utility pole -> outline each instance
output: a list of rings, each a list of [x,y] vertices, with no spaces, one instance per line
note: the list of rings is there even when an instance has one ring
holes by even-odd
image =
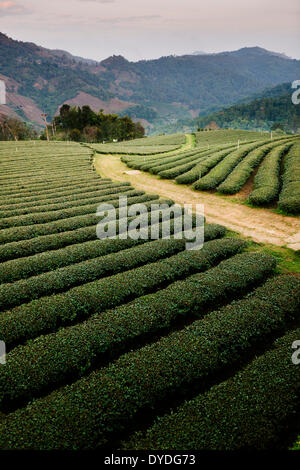
[[[273,134],[271,129],[271,141],[273,138]]]
[[[52,126],[52,128],[53,136],[56,137],[56,126],[55,119],[53,119]]]
[[[41,115],[44,121],[45,125],[47,139],[48,143],[50,139],[49,138],[48,126],[47,121],[47,116],[49,116],[45,113],[42,113]]]

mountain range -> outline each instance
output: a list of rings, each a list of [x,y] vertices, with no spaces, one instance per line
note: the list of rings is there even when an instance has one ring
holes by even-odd
[[[39,126],[43,126],[42,113],[46,113],[51,117],[55,115],[63,103],[74,105],[88,105],[96,111],[100,109],[110,113],[126,114],[145,125],[151,133],[166,123],[174,123],[179,119],[190,119],[209,114],[247,99],[254,94],[300,78],[300,61],[257,47],[242,48],[236,51],[211,54],[197,53],[181,56],[168,56],[153,60],[143,60],[132,63],[122,56],[112,56],[99,62],[75,56],[65,51],[47,49],[30,42],[17,41],[0,32],[0,80],[5,80],[7,92],[7,105],[0,105],[0,113],[18,116]]]

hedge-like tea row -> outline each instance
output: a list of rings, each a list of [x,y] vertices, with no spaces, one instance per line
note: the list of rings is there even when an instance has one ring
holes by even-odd
[[[241,282],[238,278],[229,286],[226,280],[231,266],[222,264],[203,275],[201,285],[195,289],[195,285],[191,278],[175,282],[164,289],[137,299],[128,304],[123,305],[112,310],[95,315],[88,320],[75,326],[63,329],[54,334],[39,337],[27,345],[16,348],[6,356],[6,368],[0,368],[0,403],[7,403],[26,398],[31,399],[35,396],[39,396],[43,390],[62,384],[66,378],[71,376],[74,380],[84,373],[96,359],[101,360],[101,355],[109,353],[119,354],[127,348],[131,341],[150,333],[157,333],[169,327],[176,319],[193,312],[197,308],[197,314],[201,317],[203,307],[213,306],[219,301],[227,297],[228,292],[241,295]],[[181,258],[191,264],[191,259],[198,272],[205,271],[223,259],[234,255],[244,247],[244,243],[238,240],[230,238],[207,242],[199,252],[190,252],[182,253]],[[221,290],[213,290],[211,280],[215,277],[222,285]],[[248,276],[251,282],[257,278],[258,273],[255,271]],[[237,268],[234,262],[232,270]]]
[[[2,171],[2,175],[6,175],[8,178],[12,178],[15,170],[16,172],[16,179],[20,180],[24,177],[26,178],[31,177],[36,178],[42,176],[49,177],[49,171],[53,170],[53,163],[59,172],[65,171],[66,174],[70,171],[70,167],[75,170],[85,168],[89,165],[91,160],[89,156],[83,157],[80,158],[80,161],[76,161],[73,156],[66,157],[58,159],[54,159],[47,163],[46,162],[30,161],[25,161],[17,166],[12,167],[11,165],[0,165]]]
[[[231,311],[223,310],[209,314],[206,318],[196,321],[190,326],[161,339],[155,343],[124,355],[112,364],[52,393],[46,397],[34,401],[27,406],[8,415],[0,432],[0,448],[63,449],[84,449],[107,446],[112,434],[124,431],[134,422],[136,416],[141,414],[146,410],[152,410],[163,402],[169,401],[171,395],[182,395],[195,384],[217,376],[224,368],[237,364],[266,339],[284,330],[289,319],[284,310],[280,311],[267,301],[253,298],[235,304]],[[299,283],[296,294],[299,300]],[[70,422],[77,424],[70,427]]]
[[[296,143],[292,148],[288,154],[284,158],[284,172],[282,178],[282,189],[279,196],[279,201],[278,205],[279,209],[292,214],[300,214],[300,143]]]
[[[145,161],[150,162],[159,161],[162,159],[167,158],[160,155],[154,155],[152,156],[144,156],[146,157],[142,160],[140,156],[139,157],[135,156],[121,156],[120,160],[124,163],[128,164],[128,165],[131,169],[131,165],[133,165],[144,162]]]
[[[0,193],[0,197],[16,193],[24,192],[26,191],[31,193],[35,191],[39,191],[44,189],[59,187],[60,185],[69,186],[73,186],[76,182],[80,183],[86,181],[86,182],[101,179],[89,169],[87,170],[91,173],[83,175],[81,171],[73,176],[69,174],[65,174],[58,178],[53,178],[48,181],[47,177],[43,178],[38,182],[32,181],[31,177],[26,181],[15,184],[8,184],[7,188],[3,185]]]
[[[179,160],[183,158],[191,157],[197,153],[197,150],[193,149],[185,152],[177,153],[171,155],[155,157],[155,155],[152,159],[151,157],[146,158],[146,162],[145,159],[141,157],[138,157],[133,160],[127,161],[123,159],[120,159],[130,167],[134,165],[132,168],[140,169],[140,167],[146,164],[147,165],[154,166],[159,165],[163,165]]]
[[[171,155],[164,157],[160,156],[160,158],[146,159],[146,160],[140,157],[134,161],[126,162],[127,166],[136,169],[140,169],[145,171],[149,171],[151,169],[157,168],[163,165],[169,164],[182,159],[191,158],[197,154],[197,150],[193,149],[185,152]]]
[[[54,167],[49,165],[49,167],[42,170],[40,169],[35,169],[35,171],[29,171],[33,169],[28,166],[21,171],[15,168],[15,174],[11,171],[2,171],[1,175],[6,175],[0,177],[0,181],[1,187],[9,186],[11,183],[13,186],[17,186],[32,182],[32,184],[38,184],[41,182],[47,181],[50,183],[55,181],[55,176],[59,179],[64,178],[70,178],[70,167],[67,165],[63,166],[56,165],[55,167],[56,169],[55,175],[51,171]],[[72,175],[77,176],[82,175],[83,171],[89,169],[89,162],[87,161],[80,164],[72,165]],[[55,161],[51,164],[55,165]],[[71,165],[72,161],[68,164]]]
[[[128,236],[126,240],[118,239],[105,239],[100,241],[99,239],[68,246],[62,249],[46,252],[28,257],[16,259],[2,263],[2,268],[0,272],[0,283],[10,283],[33,276],[36,276],[45,272],[50,271],[84,261],[113,253],[145,243],[151,240],[151,230],[157,227],[160,234],[159,238],[162,238],[162,223],[156,225],[152,224],[148,229],[148,235],[147,239],[133,239]],[[170,233],[172,234],[178,231],[180,222],[174,228],[174,220],[170,220]],[[179,217],[179,214],[170,213],[170,218]],[[225,229],[220,227],[220,236],[224,235]],[[151,213],[147,222],[149,226],[151,222]],[[184,221],[182,217],[181,231],[184,227]],[[134,218],[128,218],[128,223],[135,219]],[[120,225],[116,233],[120,233]],[[158,211],[157,215],[162,215]],[[168,216],[168,211],[164,213]]]
[[[98,220],[88,218],[90,219],[85,219],[85,223],[82,228],[46,235],[37,236],[28,240],[24,240],[8,243],[4,245],[0,245],[0,261],[5,261],[29,256],[46,251],[55,250],[74,244],[79,244],[88,241],[96,239],[96,224]],[[155,203],[162,204],[169,206],[173,205],[174,201],[167,199],[155,200]],[[149,212],[153,203],[153,202],[152,200],[144,203],[145,206]],[[117,220],[116,233],[119,233],[119,224]],[[108,243],[108,241],[103,241],[103,243]]]
[[[168,162],[160,165],[154,166],[149,169],[150,173],[154,174],[158,174],[162,176],[162,178],[165,171],[169,171],[180,167],[187,166],[192,164],[196,164],[199,160],[201,158],[202,158],[208,154],[209,153],[205,150],[206,151],[199,151],[188,157],[178,159],[171,162]]]
[[[143,158],[139,157],[134,162],[130,162],[130,165],[133,164],[135,168],[143,170],[148,171],[152,168],[182,160],[188,158],[193,158],[198,152],[199,154],[199,149],[192,149],[175,153],[165,156],[161,156],[158,158],[148,159],[147,158],[145,162]]]
[[[275,341],[273,348],[261,356],[255,359],[244,369],[228,380],[214,387],[206,393],[186,402],[174,412],[161,418],[143,434],[138,432],[121,447],[126,450],[133,449],[154,450],[203,450],[277,450],[280,445],[279,437],[286,433],[286,422],[298,411],[300,376],[291,360],[291,344],[300,337],[300,329],[298,328]]]
[[[233,170],[227,177],[217,188],[218,191],[225,194],[233,194],[238,192],[246,182],[249,178],[254,170],[271,150],[275,146],[271,144],[267,144],[267,145],[254,150],[248,153],[243,159]]]
[[[196,155],[198,156],[186,164],[180,165],[172,165],[161,169],[167,171],[163,171],[156,172],[162,177],[171,179],[175,178],[179,178],[185,173],[193,171],[193,169],[203,164],[205,165],[208,161],[211,161],[212,156],[219,152],[220,148],[214,148],[209,150],[207,149],[203,150]],[[232,149],[232,145],[228,146],[225,145],[222,149],[222,155],[226,148],[228,149],[227,154],[229,153],[229,149]],[[197,179],[199,178],[199,171]]]
[[[40,192],[36,195],[32,196],[25,196],[9,199],[11,198],[5,198],[5,204],[1,204],[1,208],[5,209],[10,209],[26,207],[30,205],[41,204],[41,205],[45,204],[49,201],[55,201],[59,202],[62,200],[70,200],[74,197],[80,197],[81,195],[100,190],[104,190],[112,188],[127,186],[132,186],[127,182],[112,183],[111,180],[98,180],[98,181],[86,184],[87,185],[79,185],[72,189],[63,189],[55,191],[51,189],[48,191],[44,191]]]
[[[173,179],[195,167],[195,166],[198,162],[206,159],[205,155],[202,157],[198,158],[191,163],[188,163],[183,165],[175,166],[170,169],[162,171],[161,170],[158,174],[161,178],[168,179]]]
[[[292,145],[291,143],[286,143],[288,144],[281,145],[271,150],[271,151],[264,159],[258,170],[258,171],[254,179],[254,188],[249,196],[249,200],[252,204],[259,205],[267,204],[273,201],[278,195],[280,187],[280,166],[282,158]]]
[[[48,183],[44,182],[38,185],[34,185],[30,184],[27,186],[22,187],[22,185],[13,188],[14,190],[11,188],[0,193],[0,198],[6,200],[6,196],[10,199],[19,198],[26,196],[32,196],[39,193],[44,192],[51,192],[55,194],[55,190],[59,191],[60,187],[62,192],[68,189],[72,190],[80,187],[85,188],[86,185],[97,184],[101,183],[102,179],[96,175],[91,172],[89,175],[82,175],[77,178],[72,178],[66,181],[64,180],[58,182],[52,183],[50,187]]]
[[[77,205],[67,208],[63,208],[59,210],[47,210],[39,212],[5,218],[0,218],[0,229],[5,229],[22,226],[29,226],[35,224],[42,224],[64,219],[70,218],[95,212],[101,202],[106,202],[115,207],[118,207],[119,203],[119,196],[117,199],[118,193],[114,193],[89,200],[85,203],[80,203]],[[129,188],[129,190],[123,194],[121,191],[120,196],[124,196],[128,197],[128,203],[133,198],[141,196],[146,192]]]
[[[209,157],[204,159],[197,164],[196,166],[189,171],[184,173],[176,178],[176,182],[180,184],[187,184],[196,181],[205,174],[209,171],[228,155],[232,152],[232,149],[227,149],[225,150],[219,150],[212,153]]]
[[[197,190],[202,190],[213,189],[217,187],[229,174],[242,159],[250,152],[262,146],[264,144],[261,142],[256,142],[255,144],[245,145],[241,148],[230,153],[226,156],[222,157],[221,161],[214,166],[205,176],[200,178],[195,184],[194,182],[193,188]]]
[[[177,145],[172,145],[166,146],[168,145],[156,146],[147,146],[141,147],[143,146],[131,147],[127,146],[118,144],[93,144],[93,148],[95,148],[96,152],[100,154],[113,154],[119,155],[123,154],[134,155],[148,155],[163,154],[174,151],[179,150],[181,146]]]
[[[134,268],[167,257],[171,256],[185,249],[186,240],[171,240],[163,240],[149,241],[141,246],[136,246],[111,254],[104,256],[97,257],[73,264],[26,279],[21,280],[0,285],[0,311],[5,310],[41,297],[65,291],[75,286],[84,284],[108,276]],[[174,222],[171,228],[174,232]],[[184,224],[180,224],[182,229]]]
[[[20,186],[33,185],[38,185],[42,183],[48,182],[49,185],[58,181],[65,180],[70,180],[71,176],[68,171],[68,169],[61,168],[57,168],[56,177],[54,175],[50,177],[51,168],[47,169],[39,174],[35,170],[35,176],[30,174],[28,170],[16,175],[16,178],[11,172],[7,172],[3,178],[0,181],[1,188],[3,189],[11,187],[13,189]],[[74,179],[79,177],[83,175],[89,168],[88,164],[86,164],[81,167],[72,168],[72,176]]]
[[[182,156],[187,156],[196,151],[194,150],[185,150],[180,149],[170,152],[166,155],[159,154],[153,155],[146,154],[137,156],[129,155],[125,155],[121,156],[120,160],[131,168],[139,169],[135,165],[143,164],[147,162],[148,163],[153,163],[163,161],[170,159],[175,158],[175,159]]]
[[[74,196],[67,200],[67,198],[59,199],[53,202],[53,200],[49,200],[43,203],[40,201],[36,201],[31,203],[25,207],[9,209],[4,209],[3,206],[0,206],[0,217],[5,218],[15,216],[26,215],[30,213],[42,212],[46,211],[57,210],[81,205],[95,200],[97,203],[97,198],[104,197],[102,196],[112,195],[129,191],[134,189],[129,186],[116,186],[111,188],[93,191],[85,193],[84,191],[80,194]]]
[[[83,192],[74,199],[69,201],[62,200],[54,204],[51,199],[42,204],[31,204],[30,206],[9,210],[3,210],[1,205],[0,208],[0,219],[6,219],[2,222],[9,221],[14,217],[28,216],[32,214],[37,215],[42,213],[67,209],[73,208],[90,204],[94,202],[111,199],[115,199],[116,195],[136,191],[132,186],[123,186],[119,187],[111,188],[85,193]]]
[[[55,331],[60,325],[67,325],[90,316],[95,312],[111,308],[157,289],[171,282],[186,276],[195,270],[194,263],[184,265],[178,254],[167,259],[150,264],[138,268],[101,279],[71,289],[64,293],[38,299],[4,312],[0,317],[0,326],[1,338],[9,346],[39,335],[45,332]],[[216,228],[208,226],[205,232],[208,240],[216,233]]]
[[[210,167],[210,165],[214,166],[214,162],[219,159],[223,158],[230,152],[222,150],[220,153],[220,151],[211,153],[208,158],[204,158],[191,169],[179,175],[175,178],[176,182],[180,184],[190,184],[198,180],[202,174],[204,174]]]
[[[42,224],[37,224],[21,227],[21,226],[0,230],[0,243],[5,243],[33,238],[37,236],[57,233],[61,232],[74,230],[78,228],[90,225],[96,225],[99,221],[99,217],[94,213],[89,213],[91,214],[74,216],[69,218],[50,222]],[[133,204],[157,200],[158,196],[144,194],[146,195],[128,198],[127,204],[129,206]],[[115,213],[118,217],[119,210],[118,208]],[[120,201],[116,201],[117,206]]]
[[[12,167],[8,165],[13,157],[14,161],[14,167],[18,170],[23,168],[27,165],[31,169],[32,167],[41,168],[52,166],[50,165],[53,160],[58,167],[65,166],[65,162],[72,161],[75,166],[89,160],[93,155],[93,151],[89,150],[88,152],[82,151],[77,152],[64,150],[61,152],[56,149],[55,152],[48,154],[45,148],[38,151],[37,153],[26,149],[23,153],[17,152],[6,153],[1,155],[1,167],[3,167],[12,170]]]
[[[11,191],[6,194],[0,196],[0,205],[12,204],[17,203],[29,201],[38,200],[42,197],[45,198],[48,196],[53,197],[58,197],[61,195],[76,192],[81,192],[82,190],[97,189],[101,184],[101,179],[87,179],[81,178],[81,180],[77,182],[73,182],[71,185],[59,183],[50,187],[48,185],[43,188],[36,188],[32,191],[28,192],[27,189],[23,191],[19,188],[18,192],[12,193]]]

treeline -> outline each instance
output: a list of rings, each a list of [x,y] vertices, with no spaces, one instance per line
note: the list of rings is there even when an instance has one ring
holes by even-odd
[[[26,123],[18,119],[12,117],[8,117],[0,114],[0,141],[9,141],[28,140],[35,139],[39,136],[36,131]]]
[[[280,128],[286,131],[290,131],[297,132],[300,128],[300,107],[293,104],[291,100],[291,93],[283,96],[257,99],[246,104],[236,105],[221,111],[216,112],[205,117],[199,117],[194,120],[194,125],[200,128],[203,128],[213,121],[221,128],[232,127],[230,128],[268,130]]]
[[[247,130],[266,131],[280,129],[288,133],[299,133],[300,129],[300,106],[292,103],[292,91],[290,83],[280,85],[264,92],[263,96],[258,95],[250,97],[243,102],[224,109],[214,111],[207,115],[203,110],[198,117],[193,119],[180,119],[175,123],[166,123],[159,127],[160,132],[172,133],[183,132],[192,132],[198,129],[202,130],[206,128],[210,128],[213,122],[213,128],[227,129],[226,128]]]
[[[116,114],[104,114],[102,109],[97,113],[92,110],[89,106],[74,107],[64,104],[60,109],[59,115],[54,118],[49,129],[56,139],[91,142],[121,141],[144,137],[145,130],[141,124],[133,122],[129,116],[125,116],[121,117]],[[41,138],[47,138],[44,132]]]

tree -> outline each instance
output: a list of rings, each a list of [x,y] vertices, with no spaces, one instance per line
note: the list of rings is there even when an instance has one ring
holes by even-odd
[[[116,140],[120,141],[124,140],[128,140],[144,136],[145,132],[144,127],[139,123],[134,123],[130,117],[126,116],[121,117],[116,114],[104,114],[102,109],[96,114],[89,106],[77,107],[71,107],[68,105],[63,105],[60,109],[60,114],[54,118],[53,123],[56,129],[58,138],[62,139],[71,138],[72,140],[93,142],[110,141]]]
[[[280,123],[274,123],[271,128],[272,131],[274,131],[278,129],[282,130],[283,132],[284,130],[284,126]]]
[[[16,140],[14,141],[32,139],[37,138],[37,132],[27,124],[18,119],[12,117],[8,117],[4,115],[0,115],[0,140]]]
[[[81,140],[81,135],[80,130],[75,128],[70,131],[69,136],[70,140],[75,141],[77,142]]]

